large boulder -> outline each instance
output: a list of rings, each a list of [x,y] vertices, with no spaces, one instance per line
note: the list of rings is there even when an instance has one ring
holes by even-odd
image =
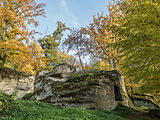
[[[76,68],[70,65],[63,63],[61,64],[60,64],[54,67],[52,71],[48,73],[45,74],[45,77],[60,77],[64,78],[67,77],[76,71]]]
[[[34,81],[35,77],[31,75],[24,73],[13,70],[9,68],[0,68],[0,92],[2,92],[9,95],[15,92],[16,92],[16,94],[15,98],[22,98],[25,94],[30,93],[32,93],[34,89]]]
[[[31,100],[39,100],[44,102],[48,102],[54,104],[54,105],[70,107],[83,107],[91,109],[110,110],[114,109],[118,104],[120,104],[127,105],[126,101],[126,97],[123,93],[123,89],[121,89],[119,80],[121,80],[121,75],[116,71],[97,71],[93,72],[73,73],[75,70],[75,68],[70,66],[65,65],[65,67],[62,66],[65,64],[62,64],[57,67],[54,68],[52,72],[42,71],[38,72],[38,73],[35,80],[34,87],[34,92],[32,95]],[[62,73],[64,72],[65,74]]]

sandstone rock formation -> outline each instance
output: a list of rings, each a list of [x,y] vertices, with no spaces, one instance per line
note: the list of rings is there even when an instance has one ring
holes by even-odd
[[[42,71],[38,72],[38,73],[35,80],[34,87],[34,92],[32,95],[31,100],[38,100],[51,103],[55,105],[62,106],[79,107],[83,107],[91,109],[110,110],[114,109],[116,107],[118,103],[120,103],[124,105],[128,105],[127,97],[123,87],[120,85],[124,85],[119,81],[123,79],[121,79],[121,75],[116,71],[99,71],[84,73],[75,73],[71,76],[75,70],[76,69],[66,64],[62,64],[55,67],[52,72]]]
[[[35,77],[24,73],[18,72],[14,70],[7,68],[0,68],[0,92],[4,92],[5,94],[9,94],[9,95],[15,92],[16,92],[16,98],[22,98],[25,94],[30,93],[32,93],[34,89],[34,81]]]
[[[45,74],[45,77],[60,77],[64,78],[67,77],[76,71],[76,68],[70,65],[63,63],[61,64],[60,64],[54,67],[52,71],[48,73]]]

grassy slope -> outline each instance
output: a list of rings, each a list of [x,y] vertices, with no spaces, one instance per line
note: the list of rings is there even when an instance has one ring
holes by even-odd
[[[61,108],[53,106],[49,104],[36,101],[31,101],[19,100],[17,104],[14,104],[12,109],[10,110],[6,109],[7,113],[4,114],[0,113],[0,120],[124,120],[128,119],[129,120],[143,120],[144,116],[139,112],[136,114],[134,113],[137,113],[132,111],[135,111],[129,108],[123,107],[122,106],[113,111],[104,111],[88,110],[81,108]],[[12,102],[12,101],[9,97],[5,96],[5,98],[3,94],[0,94],[0,111],[7,108],[5,107],[10,105]],[[8,68],[6,72],[3,72],[7,74],[0,73],[0,77],[7,77],[8,79],[7,73],[10,73],[14,71],[10,70],[9,72]],[[17,80],[17,75],[19,78],[19,75],[18,73],[14,73],[12,77],[11,75],[11,78],[16,76],[15,80],[16,78]],[[152,119],[151,119],[147,117],[147,119],[145,120],[154,120]],[[5,103],[4,107],[1,107],[4,105],[1,103]],[[20,73],[20,76],[24,76],[25,75],[21,75]],[[0,72],[1,71],[2,68],[0,68]]]
[[[132,111],[128,110],[126,108],[122,108],[127,110],[121,111],[104,111],[92,110],[88,110],[81,108],[61,108],[53,106],[49,104],[36,101],[25,101],[20,100],[14,107],[14,108],[7,113],[3,114],[0,115],[0,120],[125,120],[124,116],[131,114]]]

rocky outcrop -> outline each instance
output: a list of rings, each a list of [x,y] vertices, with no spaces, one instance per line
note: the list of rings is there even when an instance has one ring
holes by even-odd
[[[25,73],[20,72],[7,68],[0,68],[0,92],[2,92],[6,94],[10,94],[9,95],[15,92],[16,92],[16,94],[15,98],[22,98],[24,95],[28,93],[32,93],[34,89],[34,81],[35,77]]]
[[[110,110],[114,109],[117,105],[119,103],[125,105],[127,105],[126,98],[125,94],[123,94],[123,89],[121,89],[119,80],[121,80],[121,75],[116,71],[98,71],[86,73],[72,73],[76,70],[75,69],[74,67],[68,66],[66,64],[62,64],[55,67],[52,72],[42,71],[38,72],[38,73],[35,80],[34,87],[34,92],[32,95],[31,100],[38,100],[51,103],[55,105],[62,106],[79,107],[83,107],[91,109]]]
[[[45,74],[46,79],[48,77],[58,77],[65,78],[69,76],[76,71],[76,68],[70,65],[63,63],[61,64],[60,64],[54,67],[52,71]]]

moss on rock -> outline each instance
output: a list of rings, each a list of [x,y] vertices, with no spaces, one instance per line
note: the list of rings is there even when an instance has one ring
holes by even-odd
[[[22,72],[17,71],[10,68],[0,67],[0,78],[5,79],[5,78],[10,79],[16,79],[16,80],[24,78],[31,76],[30,74]]]

